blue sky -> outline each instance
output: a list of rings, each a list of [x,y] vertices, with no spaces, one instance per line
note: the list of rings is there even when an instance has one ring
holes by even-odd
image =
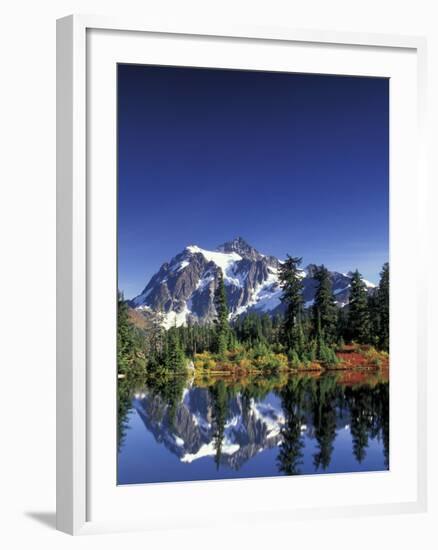
[[[288,254],[303,257],[303,265],[324,263],[330,270],[346,271],[358,268],[366,279],[377,282],[382,264],[388,260],[389,158],[389,80],[374,78],[126,65],[118,65],[118,193],[119,287],[129,299],[140,292],[160,266],[192,243],[210,249],[239,235],[262,252],[283,258]]]

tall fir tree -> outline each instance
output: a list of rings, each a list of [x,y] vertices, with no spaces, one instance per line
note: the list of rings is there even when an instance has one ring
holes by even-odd
[[[360,343],[368,343],[370,339],[370,319],[368,306],[366,286],[359,271],[357,269],[353,274],[350,291],[348,320],[349,324],[349,331],[352,339]]]
[[[217,315],[215,322],[216,328],[216,352],[221,356],[225,355],[228,348],[230,332],[228,317],[228,309],[226,293],[222,269],[219,268],[217,285],[214,297],[214,303]]]
[[[122,293],[118,293],[117,340],[117,361],[119,373],[127,374],[136,370],[137,372],[144,371],[146,365],[144,340],[129,319],[129,306],[125,301]]]
[[[378,288],[373,292],[368,294],[367,299],[368,308],[370,321],[370,330],[369,343],[376,347],[380,347],[379,342],[380,342],[381,326],[381,320],[379,308],[379,303]]]
[[[125,374],[128,372],[132,365],[135,358],[135,337],[133,327],[129,321],[129,308],[123,297],[123,293],[119,292],[117,306],[117,367],[119,372]]]
[[[286,260],[279,266],[279,279],[283,294],[281,300],[286,306],[286,310],[281,333],[283,343],[289,353],[296,353],[300,358],[304,351],[304,337],[302,325],[303,305],[302,293],[303,287],[301,272],[299,268],[302,258],[288,256]]]
[[[175,327],[172,328],[167,331],[167,340],[165,361],[165,365],[171,372],[176,374],[185,372],[186,366],[186,361],[184,353],[181,344],[179,330]]]
[[[315,294],[314,303],[312,310],[314,333],[317,339],[323,339],[326,344],[333,344],[336,338],[337,309],[332,292],[332,285],[329,272],[325,266],[321,265],[316,270],[314,274],[314,278],[317,282],[317,286]]]
[[[390,317],[389,294],[389,287],[390,283],[389,278],[389,263],[385,263],[380,274],[380,279],[377,297],[380,322],[378,340],[380,348],[386,351],[389,351],[389,325]]]
[[[118,293],[118,311],[117,334],[117,357],[118,371],[121,373],[125,373],[129,370],[134,358],[134,337],[132,325],[129,322],[128,311],[128,306],[124,300],[123,293]]]
[[[337,311],[337,339],[338,345],[343,346],[346,340],[351,340],[348,322],[348,316],[346,312],[346,309],[341,307]]]

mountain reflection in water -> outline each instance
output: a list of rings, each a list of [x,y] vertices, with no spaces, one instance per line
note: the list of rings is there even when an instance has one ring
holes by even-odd
[[[389,385],[385,374],[342,374],[342,375],[294,376],[289,378],[234,381],[221,379],[193,382],[176,377],[152,382],[132,383],[123,379],[119,384],[119,437],[118,484],[307,474],[320,473],[388,470],[389,464]]]

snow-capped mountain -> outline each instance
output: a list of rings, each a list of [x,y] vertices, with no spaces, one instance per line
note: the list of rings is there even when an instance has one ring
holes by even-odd
[[[129,303],[134,308],[164,313],[165,327],[185,324],[189,322],[209,322],[215,318],[214,295],[218,280],[219,269],[221,269],[224,277],[230,314],[232,318],[251,311],[274,314],[282,309],[281,299],[282,293],[278,280],[278,269],[281,262],[275,257],[262,254],[239,237],[218,247],[215,251],[206,250],[194,245],[188,246],[170,261],[163,264],[160,269],[151,279],[142,292]],[[346,274],[331,272],[333,292],[338,305],[342,307],[348,303],[349,291],[352,273]],[[312,305],[317,281],[312,278],[316,266],[311,264],[302,270],[303,286],[303,297],[306,308]],[[365,281],[368,289],[376,287],[372,283]]]

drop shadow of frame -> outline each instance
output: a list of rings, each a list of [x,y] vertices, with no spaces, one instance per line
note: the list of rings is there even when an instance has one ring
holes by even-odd
[[[51,529],[56,529],[56,512],[44,512],[30,511],[26,511],[25,514],[28,518],[30,518]]]

